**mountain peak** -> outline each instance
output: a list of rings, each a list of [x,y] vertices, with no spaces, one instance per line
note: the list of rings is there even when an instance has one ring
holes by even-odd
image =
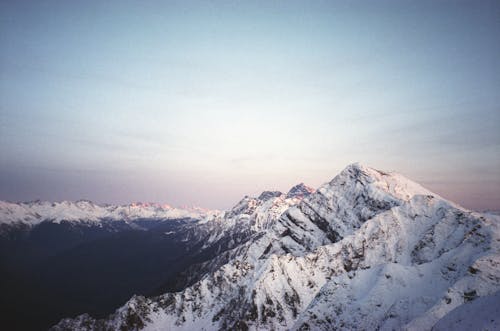
[[[259,195],[258,199],[262,201],[266,201],[272,198],[281,196],[283,193],[279,191],[264,191]]]
[[[426,195],[438,197],[438,195],[421,186],[421,185],[396,172],[387,172],[366,166],[358,162],[349,165],[327,185],[335,187],[343,186],[349,183],[354,186],[370,186],[380,192],[385,192],[398,199],[407,200],[416,195]]]
[[[308,186],[303,183],[299,183],[291,188],[288,192],[286,196],[288,198],[304,198],[304,197],[309,195],[316,190]]]
[[[364,173],[369,175],[382,176],[389,176],[393,173],[389,172],[381,171],[374,168],[368,166],[359,162],[355,162],[348,165],[342,170],[340,174],[345,173]]]

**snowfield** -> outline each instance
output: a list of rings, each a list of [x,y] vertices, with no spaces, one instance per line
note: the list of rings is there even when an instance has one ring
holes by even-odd
[[[382,172],[359,164],[353,164],[315,191],[298,188],[287,194],[268,192],[257,198],[246,197],[229,211],[208,217],[198,223],[199,230],[212,234],[209,242],[229,238],[239,238],[231,247],[204,265],[204,276],[181,292],[165,294],[151,298],[136,296],[107,318],[97,320],[86,314],[62,320],[52,330],[105,330],[109,329],[180,330],[401,330],[499,329],[500,297],[500,216],[472,212],[442,198],[399,174]]]

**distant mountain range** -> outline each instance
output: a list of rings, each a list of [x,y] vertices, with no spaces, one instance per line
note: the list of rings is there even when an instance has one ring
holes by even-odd
[[[48,222],[59,223],[63,221],[94,222],[115,220],[126,221],[132,221],[140,219],[171,219],[188,218],[199,219],[211,215],[217,214],[219,211],[212,211],[196,207],[186,208],[175,208],[165,204],[149,203],[135,203],[127,205],[99,205],[87,200],[81,200],[74,202],[67,201],[57,202],[38,201],[19,203],[13,203],[0,201],[0,224],[11,223],[23,223],[29,225],[36,225],[42,222]]]
[[[44,313],[38,324],[25,325],[29,329],[52,326],[52,330],[341,330],[444,329],[472,324],[474,329],[500,329],[498,314],[500,281],[500,216],[473,212],[450,202],[396,173],[388,173],[353,163],[331,181],[314,190],[300,183],[287,193],[266,191],[256,198],[246,196],[229,211],[182,210],[155,205],[101,206],[86,202],[0,204],[1,267],[13,275],[4,285],[8,299],[1,299],[15,307],[20,294],[30,299],[23,312],[36,309],[41,292],[52,294],[55,308]],[[28,280],[33,272],[42,275],[33,288],[23,289],[14,276],[21,275]],[[21,314],[13,315],[8,325],[16,327],[22,324]]]

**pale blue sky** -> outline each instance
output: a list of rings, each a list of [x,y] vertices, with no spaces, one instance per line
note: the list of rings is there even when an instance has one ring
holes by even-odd
[[[301,181],[315,187],[329,180],[348,164],[356,161],[382,169],[399,171],[444,196],[473,209],[500,208],[500,5],[498,1],[463,1],[139,1],[0,1],[0,200],[73,200],[84,198],[100,202],[121,203],[140,201],[168,202],[175,205],[192,204],[213,208],[228,208],[245,194],[256,194],[267,188],[284,190]]]

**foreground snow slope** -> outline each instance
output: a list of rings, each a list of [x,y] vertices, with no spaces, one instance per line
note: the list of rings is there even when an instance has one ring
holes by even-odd
[[[53,330],[102,330],[106,329],[185,330],[251,329],[256,330],[406,329],[411,330],[431,329],[439,321],[446,321],[445,317],[466,303],[500,291],[500,221],[497,216],[474,213],[449,202],[398,174],[382,172],[357,164],[349,166],[331,181],[301,200],[294,201],[272,193],[264,203],[247,198],[217,221],[229,221],[224,225],[225,233],[231,235],[241,227],[250,229],[247,239],[211,261],[211,271],[183,292],[169,293],[153,298],[134,297],[107,319],[96,320],[87,315],[61,321]],[[262,208],[267,204],[277,204],[279,208]],[[255,212],[260,209],[262,213],[257,217]]]
[[[456,330],[454,331],[469,330],[500,330],[500,292],[497,292],[490,296],[481,297],[476,300],[463,304],[452,311],[435,324],[432,330],[437,331]]]

